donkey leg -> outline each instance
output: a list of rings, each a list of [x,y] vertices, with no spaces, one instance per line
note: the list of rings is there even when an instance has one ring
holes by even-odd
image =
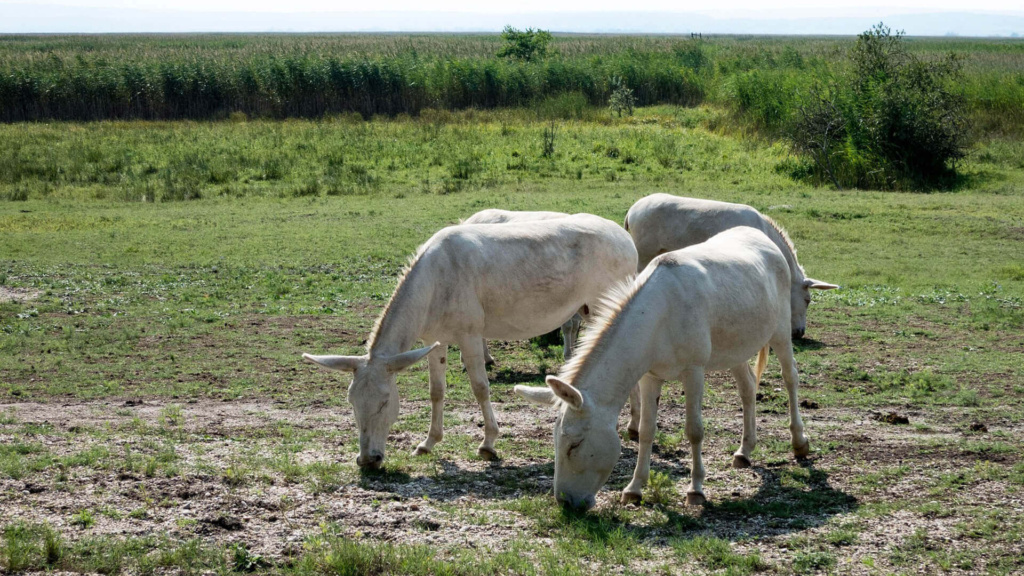
[[[573,336],[572,324],[572,320],[570,319],[561,326],[561,332],[563,340],[563,359],[566,363],[572,358],[575,344],[575,340]]]
[[[702,445],[704,434],[704,427],[702,417],[702,400],[704,389],[704,372],[703,367],[692,367],[685,371],[682,378],[684,383],[686,420],[685,427],[687,436],[690,443],[692,463],[691,470],[691,482],[687,492],[687,505],[702,505],[706,500],[702,487],[706,474],[702,457]]]
[[[733,462],[733,468],[747,468],[751,466],[751,455],[756,443],[756,420],[755,416],[756,380],[752,370],[746,362],[730,370],[736,380],[742,405],[743,419],[743,433],[741,445],[734,455]]]
[[[421,455],[430,453],[436,443],[441,441],[443,437],[443,417],[444,401],[446,386],[447,344],[443,344],[432,351],[428,356],[428,364],[431,407],[431,420],[427,438],[417,446],[412,455]]]
[[[582,316],[577,312],[561,326],[561,332],[563,339],[563,358],[566,362],[570,360],[574,354],[577,338],[582,322]]]
[[[623,491],[621,498],[622,504],[637,503],[642,499],[642,491],[649,478],[651,454],[657,427],[657,410],[663,381],[649,374],[645,374],[633,391],[639,390],[639,394],[642,398],[640,405],[642,406],[640,419],[637,463],[632,480]]]
[[[787,333],[784,337],[780,337],[777,345],[773,342],[771,347],[776,353],[782,368],[782,374],[787,388],[789,405],[790,427],[794,455],[799,459],[806,458],[809,453],[809,441],[804,431],[804,425],[799,411],[798,394],[799,379],[790,337]]]
[[[627,434],[630,441],[639,441],[639,430],[641,418],[641,392],[638,384],[630,390],[629,398],[630,418],[627,424]]]
[[[482,339],[483,345],[485,364],[487,366],[492,366],[496,364],[495,360],[491,355],[488,348],[486,343],[486,339]]]
[[[484,440],[478,448],[478,455],[485,460],[493,460],[497,458],[497,454],[494,448],[494,443],[498,435],[498,428],[489,397],[489,385],[484,358],[482,339],[476,338],[468,338],[459,344],[462,349],[462,358],[467,371],[473,393],[482,411],[484,422]]]

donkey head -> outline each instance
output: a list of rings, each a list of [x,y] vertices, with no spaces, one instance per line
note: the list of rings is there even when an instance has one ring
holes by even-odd
[[[573,508],[590,509],[595,503],[596,493],[605,484],[621,453],[621,441],[615,429],[616,417],[594,418],[596,411],[602,410],[586,399],[585,393],[555,376],[547,376],[546,381],[548,388],[540,387],[516,386],[514,392],[534,403],[559,406],[559,413],[554,430],[555,460],[554,491],[557,502]]]
[[[806,319],[808,307],[811,301],[811,294],[810,290],[814,289],[821,290],[831,290],[839,288],[840,286],[805,277],[802,280],[798,278],[791,286],[791,319],[792,339],[799,339],[803,337],[806,329]]]
[[[353,373],[353,380],[348,390],[348,400],[352,404],[359,433],[359,454],[356,461],[361,468],[379,469],[383,463],[387,436],[399,413],[399,401],[396,374],[416,363],[432,351],[439,343],[430,346],[391,356],[364,355],[360,356],[316,356],[304,353],[302,358],[328,368]]]

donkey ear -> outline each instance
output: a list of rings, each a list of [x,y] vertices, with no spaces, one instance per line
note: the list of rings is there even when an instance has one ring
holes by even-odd
[[[318,356],[303,353],[303,358],[308,361],[318,364],[327,368],[342,371],[353,372],[365,365],[367,361],[367,356]]]
[[[803,283],[805,287],[810,289],[827,290],[832,290],[840,288],[841,286],[817,280],[810,278],[806,278]]]
[[[580,391],[568,383],[555,376],[548,375],[545,380],[552,391],[558,398],[566,403],[571,407],[578,410],[584,405],[584,399]]]
[[[440,342],[436,342],[430,346],[406,352],[389,357],[385,360],[387,369],[390,373],[395,373],[405,369],[413,365],[427,355],[437,347],[440,346]]]
[[[543,387],[516,385],[513,390],[517,395],[533,403],[544,406],[549,406],[555,404],[558,400],[551,388],[547,387]]]

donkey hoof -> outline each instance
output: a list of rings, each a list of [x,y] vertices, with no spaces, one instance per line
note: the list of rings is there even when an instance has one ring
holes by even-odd
[[[809,440],[805,440],[802,446],[794,446],[794,454],[797,459],[806,459],[809,455],[810,451]]]
[[[642,500],[642,494],[637,492],[628,492],[624,491],[621,496],[620,501],[622,505],[639,505]]]
[[[689,506],[701,506],[706,503],[706,499],[702,492],[698,492],[692,491],[688,491],[686,497],[686,504]]]
[[[639,434],[638,430],[631,429],[627,429],[627,433],[629,441],[638,442],[639,440]]]
[[[477,452],[480,458],[486,461],[491,461],[498,460],[498,455],[494,449],[487,447],[480,447]]]
[[[732,466],[737,469],[742,469],[751,467],[751,462],[749,458],[742,454],[735,454],[733,459]]]
[[[431,449],[423,446],[418,446],[412,453],[413,456],[420,456],[427,455],[431,453]]]
[[[485,367],[489,368],[492,367],[496,366],[496,362],[493,358],[489,358],[485,360]]]

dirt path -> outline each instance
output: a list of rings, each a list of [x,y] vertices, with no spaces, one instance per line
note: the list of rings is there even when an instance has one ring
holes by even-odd
[[[1,483],[0,525],[16,521],[47,523],[72,540],[83,535],[200,537],[225,544],[239,541],[261,556],[280,559],[300,553],[303,541],[326,523],[352,539],[500,550],[513,540],[547,538],[522,502],[553,502],[550,436],[554,413],[516,402],[498,403],[503,461],[485,464],[473,455],[480,435],[478,410],[467,404],[448,408],[446,438],[433,457],[414,459],[406,455],[425,432],[426,403],[406,402],[388,443],[388,468],[384,474],[361,475],[354,465],[356,432],[346,407],[291,407],[263,401],[168,403],[125,401],[28,403],[1,405],[0,443],[24,445],[19,465],[8,465]],[[916,414],[912,420],[927,427],[886,424],[864,409],[804,409],[816,454],[805,466],[796,466],[788,452],[786,416],[766,405],[758,416],[760,447],[751,470],[732,470],[728,459],[740,436],[740,416],[731,398],[725,396],[705,411],[708,422],[706,445],[708,508],[688,508],[670,497],[663,507],[644,507],[626,523],[652,547],[664,546],[665,537],[688,529],[732,540],[737,551],[755,551],[772,564],[793,565],[795,541],[817,545],[825,536],[847,525],[856,536],[835,549],[842,572],[866,572],[892,565],[894,545],[924,533],[948,552],[976,545],[961,528],[986,510],[1000,510],[1015,523],[1024,517],[1024,494],[1003,472],[1019,465],[1020,453],[997,448],[1024,440],[1024,429],[1008,425],[965,437],[953,411]],[[662,404],[655,470],[669,474],[678,493],[684,492],[689,472],[688,445],[682,437],[682,399],[669,393]],[[598,500],[598,513],[618,510],[618,492],[627,482],[635,462],[635,444],[626,441],[620,462]],[[970,570],[1021,551],[997,540]],[[692,525],[667,522],[667,511],[693,519]],[[92,521],[82,521],[81,510],[90,510]]]

